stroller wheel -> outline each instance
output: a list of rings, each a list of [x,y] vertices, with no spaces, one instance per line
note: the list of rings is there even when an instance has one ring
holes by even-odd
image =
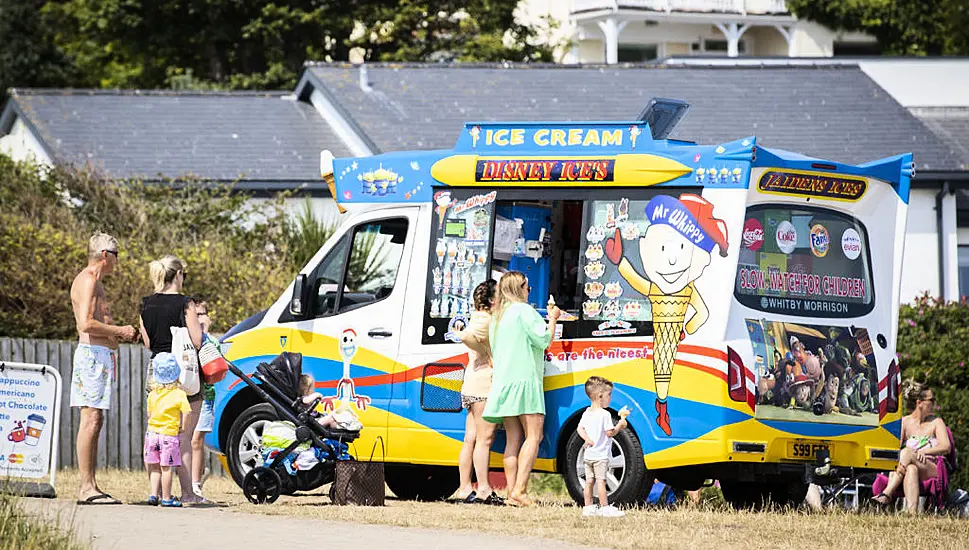
[[[248,472],[244,479],[242,488],[245,496],[250,503],[257,504],[272,503],[276,501],[281,494],[282,486],[282,481],[279,475],[275,470],[264,467],[257,467]]]

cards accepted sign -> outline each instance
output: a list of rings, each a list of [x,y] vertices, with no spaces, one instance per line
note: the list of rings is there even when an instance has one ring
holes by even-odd
[[[61,392],[61,378],[58,372],[49,366],[19,363],[0,363],[0,478],[6,478],[0,485],[13,487],[15,491],[42,496],[53,496],[54,475],[56,468],[56,444],[59,427]],[[40,481],[49,478],[49,485]]]

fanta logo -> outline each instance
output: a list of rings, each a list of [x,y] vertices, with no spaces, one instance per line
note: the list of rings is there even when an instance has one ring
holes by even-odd
[[[764,231],[760,222],[756,219],[748,219],[745,223],[743,229],[742,239],[745,246],[752,251],[756,251],[760,249],[764,240]]]
[[[810,245],[813,254],[818,257],[824,257],[828,252],[830,245],[830,240],[828,232],[824,226],[817,224],[812,227],[810,233]]]
[[[778,248],[785,254],[789,254],[793,252],[796,246],[797,238],[797,232],[793,225],[788,221],[785,220],[779,223],[776,233],[776,240]]]

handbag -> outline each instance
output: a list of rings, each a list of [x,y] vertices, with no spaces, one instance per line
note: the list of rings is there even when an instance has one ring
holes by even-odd
[[[378,436],[373,448],[370,461],[342,460],[336,462],[334,485],[331,495],[334,503],[338,505],[383,506],[385,502],[385,475],[383,462],[374,462],[373,458],[378,441],[385,456],[385,449],[382,437]]]
[[[198,359],[201,364],[201,370],[203,378],[206,384],[213,385],[224,379],[228,370],[228,366],[227,362],[223,357],[217,345],[210,338],[205,338],[202,346],[198,353]]]
[[[199,359],[197,350],[192,342],[187,327],[171,327],[172,339],[172,353],[175,357],[180,369],[178,382],[189,397],[198,394],[201,388],[199,372]]]

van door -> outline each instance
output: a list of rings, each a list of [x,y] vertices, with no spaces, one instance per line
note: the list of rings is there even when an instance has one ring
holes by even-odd
[[[397,364],[402,319],[401,315],[407,290],[418,207],[376,211],[357,217],[331,249],[306,276],[310,292],[309,318],[293,322],[288,348],[303,355],[303,371],[315,378],[317,391],[323,395],[324,408],[331,410],[347,405],[355,411],[366,428],[357,446],[361,453],[370,448],[377,435],[386,437],[387,411],[391,397],[391,376]]]

